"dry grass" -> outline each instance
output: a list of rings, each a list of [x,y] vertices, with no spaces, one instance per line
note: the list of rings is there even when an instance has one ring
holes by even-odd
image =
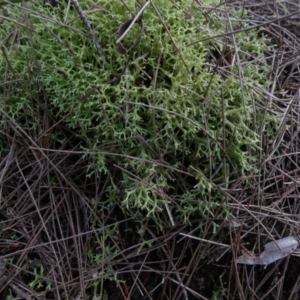
[[[236,258],[243,247],[258,253],[262,252],[264,244],[271,240],[291,235],[300,238],[299,218],[300,214],[299,197],[300,164],[298,155],[299,115],[299,33],[298,6],[292,2],[251,1],[248,5],[233,2],[214,8],[207,8],[198,1],[209,17],[222,18],[228,21],[228,32],[219,38],[232,47],[232,52],[238,53],[239,49],[230,33],[245,28],[235,29],[230,27],[232,9],[244,7],[251,15],[249,26],[256,27],[271,38],[274,48],[266,54],[269,64],[269,89],[259,91],[265,111],[281,118],[275,139],[270,141],[262,123],[257,125],[257,133],[265,137],[261,145],[260,160],[256,166],[259,172],[238,178],[229,173],[227,183],[218,185],[211,178],[211,186],[226,196],[226,205],[233,216],[228,220],[191,218],[189,226],[181,222],[157,230],[156,225],[152,220],[142,225],[136,222],[135,212],[128,210],[126,216],[119,205],[109,206],[107,190],[111,185],[110,178],[104,174],[94,173],[89,177],[88,161],[92,155],[87,156],[80,146],[89,146],[90,140],[88,136],[79,138],[75,133],[65,127],[63,119],[58,121],[46,110],[42,113],[43,126],[27,133],[3,110],[1,114],[6,126],[1,129],[0,134],[9,149],[6,156],[1,158],[0,169],[0,219],[1,223],[0,254],[0,299],[231,299],[298,299],[300,283],[299,258],[294,255],[266,267],[237,265]],[[159,216],[167,224],[171,214],[167,209]],[[58,136],[64,142],[58,148],[50,135]],[[237,57],[235,62],[241,70],[249,62],[241,61]],[[178,170],[182,176],[188,177],[193,170]],[[220,206],[215,213],[217,217],[224,207]],[[42,101],[48,98],[45,91],[41,96]],[[119,178],[119,169],[115,168],[115,177]],[[230,70],[223,70],[230,78]],[[244,85],[243,76],[240,72],[240,80]]]

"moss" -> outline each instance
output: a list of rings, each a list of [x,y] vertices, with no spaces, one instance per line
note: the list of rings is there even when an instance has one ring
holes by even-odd
[[[207,39],[225,32],[224,21],[210,21],[202,10],[195,8],[192,1],[154,1],[159,15],[149,4],[143,16],[145,31],[128,67],[128,73],[122,73],[127,63],[127,56],[118,53],[116,43],[116,32],[120,25],[131,18],[131,14],[120,1],[99,0],[97,6],[99,11],[87,15],[102,45],[109,67],[108,71],[104,66],[75,11],[63,3],[59,8],[51,8],[27,2],[29,10],[29,23],[32,31],[5,20],[0,28],[2,36],[8,36],[2,48],[6,55],[0,55],[0,72],[5,75],[6,82],[21,79],[21,83],[10,84],[10,94],[2,88],[1,92],[6,101],[0,101],[0,108],[16,119],[25,114],[32,121],[22,124],[25,130],[33,130],[41,120],[37,118],[38,112],[34,105],[43,106],[42,95],[47,95],[49,109],[57,120],[64,118],[67,127],[76,131],[79,137],[89,137],[89,147],[85,145],[85,150],[100,153],[90,159],[90,172],[104,172],[111,176],[111,186],[108,190],[110,203],[122,203],[125,209],[132,209],[142,217],[151,217],[157,222],[159,214],[168,202],[172,214],[179,220],[189,221],[190,217],[195,214],[204,217],[212,216],[217,207],[224,206],[224,198],[220,192],[213,189],[214,183],[210,176],[224,163],[229,172],[219,171],[218,182],[228,183],[230,176],[235,178],[254,170],[258,157],[260,138],[257,134],[257,126],[263,119],[263,113],[259,105],[260,97],[256,91],[267,85],[266,67],[263,54],[267,47],[263,37],[259,37],[255,31],[240,32],[234,35],[242,64],[242,70],[234,66],[226,73],[214,72],[214,58],[209,59],[213,44],[223,47],[220,38]],[[26,13],[18,5],[7,7],[11,19],[24,21]],[[124,45],[127,50],[135,43],[140,27],[136,25],[124,40]],[[126,1],[131,13],[136,13],[135,0]],[[93,4],[86,1],[83,5],[86,9]],[[116,167],[120,175],[115,177]],[[191,168],[198,171],[188,173]]]

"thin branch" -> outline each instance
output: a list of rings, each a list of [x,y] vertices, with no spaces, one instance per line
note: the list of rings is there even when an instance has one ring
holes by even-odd
[[[92,29],[90,24],[83,11],[77,0],[71,0],[71,2],[74,6],[84,24],[88,32],[90,37],[93,41],[95,45],[97,52],[100,57],[104,62],[105,69],[108,69],[108,64],[107,64],[105,56],[101,48],[98,40]]]

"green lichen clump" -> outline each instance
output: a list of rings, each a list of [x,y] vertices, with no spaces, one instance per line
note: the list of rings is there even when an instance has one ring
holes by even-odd
[[[110,178],[110,184],[107,190],[107,201],[101,205],[120,203],[126,208],[141,216],[150,216],[160,224],[157,217],[167,203],[174,220],[189,221],[190,216],[195,214],[207,217],[214,214],[217,208],[224,205],[224,196],[213,186],[218,185],[228,186],[230,180],[255,169],[260,142],[256,127],[264,113],[260,111],[258,90],[267,84],[263,53],[266,49],[265,39],[255,31],[239,32],[234,35],[235,42],[239,49],[240,66],[227,67],[225,72],[215,71],[216,59],[211,53],[212,47],[222,50],[224,38],[209,38],[225,32],[225,21],[212,20],[192,1],[153,1],[156,10],[150,3],[142,16],[145,28],[138,46],[134,50],[127,67],[128,55],[119,54],[116,43],[118,28],[138,11],[134,0],[126,1],[127,8],[119,1],[98,0],[97,5],[89,1],[80,4],[86,10],[93,8],[92,12],[86,14],[101,44],[109,68],[105,67],[75,10],[63,2],[57,8],[27,2],[25,11],[18,4],[6,8],[10,19],[18,22],[5,20],[0,28],[1,34],[7,37],[3,44],[0,59],[0,71],[11,84],[11,93],[4,93],[4,88],[0,90],[5,100],[0,102],[0,108],[20,122],[25,130],[30,131],[39,126],[38,109],[44,108],[43,96],[47,95],[47,108],[56,120],[64,119],[64,125],[75,131],[79,137],[90,140],[82,147],[90,154],[90,172],[105,172]],[[136,24],[122,42],[128,51],[135,43],[141,27]],[[24,113],[30,122],[21,123]],[[219,216],[223,218],[226,214],[225,208]],[[233,44],[231,35],[227,35],[228,40]]]

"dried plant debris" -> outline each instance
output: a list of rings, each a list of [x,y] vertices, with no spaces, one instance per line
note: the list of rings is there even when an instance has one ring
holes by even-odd
[[[2,260],[0,258],[0,292],[1,292],[5,284],[5,280],[6,280],[4,273],[5,274],[6,263]]]
[[[293,236],[289,236],[279,240],[270,242],[265,245],[265,251],[262,252],[260,256],[255,256],[252,252],[248,251],[242,251],[242,256],[238,257],[237,262],[241,264],[256,265],[265,265],[265,268],[269,264],[274,262],[289,255],[298,247],[299,243]]]

